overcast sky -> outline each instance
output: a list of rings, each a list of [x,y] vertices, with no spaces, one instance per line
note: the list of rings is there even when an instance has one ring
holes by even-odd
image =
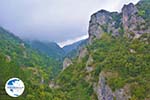
[[[0,26],[1,26],[19,36],[22,38],[29,39],[35,39],[47,41],[54,41],[58,43],[62,46],[88,37],[88,25],[90,18],[91,15],[101,9],[105,9],[109,11],[120,11],[123,5],[131,2],[136,3],[140,0],[0,0],[1,1],[0,6]]]

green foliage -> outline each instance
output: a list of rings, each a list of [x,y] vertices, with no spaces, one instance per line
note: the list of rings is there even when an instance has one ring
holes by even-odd
[[[100,71],[109,72],[110,74],[110,70],[112,75],[107,74],[106,75],[108,85],[112,88],[113,92],[114,91],[117,89],[122,88],[127,84],[132,84],[132,83],[136,82],[138,83],[135,88],[131,85],[132,95],[134,95],[135,96],[137,100],[144,100],[145,97],[148,97],[148,91],[150,91],[149,87],[148,85],[150,81],[149,82],[150,68],[150,63],[149,59],[150,55],[150,46],[148,40],[149,40],[149,36],[148,34],[144,34],[138,39],[130,39],[122,37],[112,37],[106,34],[105,35],[101,37],[103,38],[101,40],[97,40],[90,46],[88,48],[92,54],[93,59],[95,68],[93,76],[94,78],[98,79]],[[113,73],[117,73],[118,74],[114,74],[113,76]],[[146,84],[146,89],[145,87]]]
[[[117,88],[118,89],[122,88],[125,84],[125,82],[126,84],[125,79],[118,77],[116,78],[112,78],[108,79],[108,83],[110,87],[111,85],[111,87],[114,92]],[[115,83],[115,84],[114,85],[114,83]]]
[[[133,95],[134,96],[140,100],[146,97],[146,92],[147,92],[145,88],[143,87],[145,86],[139,86],[141,85],[134,84],[134,86],[132,86],[132,90],[131,91]]]
[[[51,88],[47,85],[49,85],[50,78],[54,76],[58,74],[59,63],[52,59],[44,55],[40,54],[40,52],[32,50],[29,46],[25,44],[24,46],[20,44],[25,43],[19,39],[11,34],[1,29],[0,38],[0,68],[4,70],[0,70],[0,86],[0,95],[1,93],[0,99],[12,99],[5,93],[4,88],[5,83],[9,78],[13,77],[17,77],[23,80],[25,84],[26,88],[25,93],[20,97],[16,99],[21,100],[39,100],[37,99],[46,100],[95,100],[97,99],[93,89],[94,82],[98,82],[100,72],[105,72],[106,83],[111,87],[113,91],[122,88],[126,85],[128,85],[131,87],[129,89],[131,93],[131,100],[143,100],[150,97],[150,79],[149,81],[150,73],[150,38],[149,34],[143,34],[140,38],[136,39],[131,39],[124,37],[113,37],[109,34],[103,34],[101,40],[95,40],[92,45],[90,45],[87,47],[90,54],[83,58],[79,63],[77,59],[74,59],[73,64],[63,71],[55,78],[54,83],[59,86],[56,88]],[[94,59],[91,65],[93,69],[91,72],[87,72],[86,68],[87,62],[89,55]],[[42,79],[44,79],[44,83],[42,83]]]
[[[40,100],[38,99],[45,100],[66,100],[62,91],[57,90],[57,91],[53,89],[52,91],[48,85],[49,80],[48,76],[49,76],[45,69],[38,67],[20,67],[13,62],[9,62],[5,60],[5,56],[2,54],[0,54],[0,68],[3,70],[0,70],[0,89],[0,100]],[[8,79],[12,78],[13,77],[17,77],[21,79],[24,82],[25,86],[25,90],[22,96],[21,96],[17,98],[13,98],[7,95],[4,88],[5,88],[5,84]],[[44,79],[44,83],[41,83],[42,78]]]
[[[64,56],[64,51],[59,48],[56,44],[51,44],[55,48],[51,48],[50,44],[35,43],[30,46],[20,39],[2,28],[0,28],[0,90],[0,100],[62,100],[97,100],[97,96],[94,92],[94,84],[98,82],[99,76],[102,71],[105,75],[107,85],[109,85],[113,91],[124,87],[125,85],[129,85],[129,90],[131,94],[131,100],[146,100],[146,98],[150,98],[150,35],[145,33],[141,37],[137,39],[132,39],[136,36],[133,32],[128,33],[130,36],[130,38],[123,37],[124,32],[123,24],[121,26],[121,16],[114,12],[111,15],[113,21],[115,21],[114,26],[116,28],[120,27],[119,32],[123,36],[121,37],[112,37],[111,34],[103,34],[101,40],[95,40],[92,45],[90,45],[87,47],[90,54],[83,58],[79,63],[77,59],[74,59],[73,64],[66,69],[64,71],[60,72],[61,66],[61,62]],[[5,85],[6,81],[13,77],[17,77],[21,79],[25,84],[25,91],[21,97],[17,98],[12,98],[7,95],[5,91]],[[147,29],[150,24],[150,0],[142,0],[136,5],[138,9],[137,14],[145,19],[146,23],[143,23]],[[86,68],[87,62],[89,55],[93,58],[93,62],[89,65],[94,69],[89,73]],[[50,79],[55,78],[53,82],[54,82],[55,88],[49,88]],[[75,50],[68,54],[69,58],[77,54],[78,50]],[[102,29],[107,33],[107,25],[101,25]],[[141,30],[140,27],[142,25],[138,25],[136,30]],[[40,48],[40,51],[34,50]],[[59,57],[59,61],[55,60]],[[51,58],[50,56],[54,57],[55,59]],[[118,98],[114,98],[114,100]],[[58,75],[59,72],[61,73]]]
[[[150,9],[149,11],[150,7],[150,1],[148,0],[142,0],[136,5],[138,9],[139,10],[138,15],[143,17],[144,19],[149,20],[150,20]]]
[[[27,41],[28,44],[33,48],[40,51],[42,53],[48,56],[57,60],[61,60],[59,61],[63,60],[63,58],[65,55],[65,53],[63,49],[59,47],[56,43],[51,42],[47,42],[35,41]]]
[[[60,68],[61,63],[43,54],[38,51],[34,50],[27,44],[23,41],[9,32],[5,30],[2,28],[0,28],[0,52],[4,54],[6,56],[5,58],[11,61],[16,63],[16,65],[20,66],[24,66],[29,67],[27,66],[34,67],[43,67],[47,69],[49,67],[51,67],[51,71],[52,71],[51,77],[53,77],[58,74],[61,68],[61,66]]]
[[[111,35],[107,34],[103,34],[101,40],[95,40],[92,45],[90,45],[87,47],[93,59],[93,63],[91,65],[94,69],[92,72],[88,73],[85,70],[86,63],[88,59],[86,59],[90,56],[85,56],[80,63],[75,60],[73,65],[72,65],[62,72],[56,80],[59,85],[61,90],[66,92],[66,96],[72,100],[75,100],[79,98],[79,97],[83,99],[80,100],[91,99],[94,94],[93,87],[88,83],[94,82],[98,82],[99,76],[99,75],[102,71],[105,73],[106,77],[106,82],[112,89],[114,91],[118,89],[123,88],[126,84],[130,85],[131,93],[132,99],[140,100],[144,100],[144,98],[149,96],[150,87],[149,85],[150,69],[149,64],[150,66],[149,58],[150,60],[150,46],[147,42],[149,38],[149,34],[144,34],[138,39],[130,39],[123,37],[111,37]],[[90,74],[92,79],[87,81],[86,77]],[[135,83],[136,81],[137,85],[131,85]],[[76,93],[76,96],[72,95]],[[139,85],[139,88],[135,88],[138,87]]]
[[[138,13],[139,16],[144,16],[145,15],[145,11],[144,10],[140,10]]]
[[[48,97],[49,99],[50,100],[57,100],[53,97],[55,93],[52,92],[55,90],[51,90],[48,85],[50,79],[57,75],[61,68],[60,67],[60,63],[49,57],[44,55],[37,51],[32,49],[32,48],[23,41],[9,32],[5,30],[2,28],[0,28],[0,70],[0,87],[0,100],[14,100],[12,99],[19,100],[36,100],[40,99],[43,100],[47,100]],[[12,98],[7,95],[4,88],[5,88],[5,84],[8,79],[12,78],[13,77],[17,77],[21,79],[25,84],[25,89],[26,87],[24,94],[18,98]]]
[[[60,88],[61,90],[66,92],[66,96],[69,98],[66,100],[79,100],[77,99],[84,100],[90,100],[90,97],[93,93],[93,89],[92,85],[91,85],[87,82],[86,81],[84,78],[86,74],[84,70],[85,68],[85,59],[88,57],[85,57],[81,63],[75,62],[74,65],[72,65],[63,71],[56,80],[57,84],[61,85],[60,86]]]

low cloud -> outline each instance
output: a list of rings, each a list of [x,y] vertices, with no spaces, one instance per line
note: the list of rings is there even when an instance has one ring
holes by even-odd
[[[89,37],[88,34],[84,35],[73,39],[69,39],[69,40],[58,43],[59,46],[62,47],[67,46],[65,45],[70,45],[76,42],[80,41],[84,39],[87,39]]]
[[[71,39],[75,39],[86,34],[88,34],[88,26],[90,18],[90,15],[97,11],[101,9],[105,9],[109,11],[120,11],[123,4],[131,2],[136,3],[140,0],[114,0],[102,0],[53,0],[1,0],[0,7],[0,25],[8,30],[21,37],[21,38],[30,39],[34,39],[50,41],[54,41],[59,43],[62,41],[68,41]]]

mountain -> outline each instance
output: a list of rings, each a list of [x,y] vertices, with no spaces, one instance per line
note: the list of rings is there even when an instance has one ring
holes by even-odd
[[[48,73],[50,69],[41,68],[34,65],[39,65],[46,64],[52,61],[44,62],[49,58],[41,60],[41,57],[45,57],[40,54],[40,52],[36,51],[29,47],[25,44],[23,45],[21,40],[16,37],[9,34],[5,31],[2,30],[1,36],[0,43],[1,52],[0,53],[0,68],[4,69],[0,71],[0,77],[3,81],[0,81],[0,85],[3,86],[8,79],[13,76],[19,77],[25,81],[26,90],[24,94],[18,98],[14,99],[23,100],[39,100],[37,99],[45,100],[49,99],[50,100],[150,100],[150,60],[150,29],[149,25],[150,21],[150,8],[150,0],[142,0],[135,5],[131,3],[123,7],[121,13],[115,12],[110,12],[105,10],[101,10],[97,12],[92,15],[89,24],[89,38],[87,41],[88,43],[82,47],[80,49],[77,57],[73,59],[65,58],[64,69],[53,79],[49,81],[49,75]],[[4,87],[0,87],[0,99],[8,100],[13,98],[8,97],[4,91]],[[22,50],[27,52],[29,56],[25,57]],[[24,65],[33,65],[33,67],[27,67]],[[24,67],[17,67],[23,63]],[[42,82],[44,78],[46,82]],[[28,64],[30,60],[31,64]],[[2,33],[6,33],[6,35]]]
[[[63,91],[64,95],[58,99],[69,100],[79,100],[77,99],[84,100],[150,100],[150,82],[149,78],[150,74],[150,26],[149,28],[150,19],[149,14],[150,16],[150,0],[142,0],[135,5],[131,3],[123,7],[121,13],[115,12],[110,12],[105,10],[101,10],[93,14],[89,23],[89,34],[88,45],[80,49],[78,57],[72,60],[66,58],[65,61],[66,61],[65,66],[63,70],[55,80],[53,88],[57,88],[62,91]]]
[[[33,48],[48,56],[57,60],[62,60],[65,54],[65,52],[62,48],[58,47],[60,46],[53,42],[43,42],[35,40],[36,41],[28,41],[27,43]]]
[[[81,47],[87,44],[87,39],[83,40],[77,42],[70,45],[64,46],[63,48],[59,47],[60,46],[56,43],[52,42],[44,42],[36,40],[32,41],[26,41],[26,43],[30,45],[33,49],[37,50],[43,54],[44,54],[59,61],[63,61],[65,57],[73,58],[77,56],[80,48]]]
[[[114,35],[112,36],[125,35],[128,37],[138,37],[142,34],[144,33],[148,33],[150,32],[150,28],[148,27],[150,23],[149,19],[150,19],[149,5],[149,0],[142,0],[136,5],[135,5],[131,3],[127,5],[124,5],[124,6],[121,13],[115,12],[110,12],[105,10],[101,10],[92,15],[91,18],[89,26],[89,30],[90,42],[92,42],[92,40],[95,36],[98,40],[100,38],[103,33],[108,33]]]
[[[80,41],[79,41],[70,45],[64,46],[63,49],[66,53],[68,53],[72,51],[73,50],[77,49],[78,46],[81,46],[79,45],[85,41],[86,40],[82,40]]]
[[[61,62],[51,57],[46,55],[45,51],[42,53],[38,50],[33,48],[29,42],[25,42],[18,37],[14,35],[10,32],[0,27],[0,70],[0,80],[1,78],[0,85],[1,85],[0,90],[0,100],[38,100],[39,98],[43,100],[47,100],[48,97],[51,100],[58,100],[58,95],[63,95],[63,91],[55,89],[49,87],[49,85],[52,79],[56,77],[62,68]],[[23,95],[17,98],[12,98],[6,94],[5,89],[5,84],[8,79],[12,78],[13,77],[17,77],[21,79],[24,83],[26,88]],[[38,42],[36,42],[37,45],[43,47],[44,44],[46,48],[43,49],[47,51],[47,47],[53,46],[52,50],[56,49],[58,53],[61,52],[62,49],[59,48],[57,44],[53,43],[45,43],[45,44]]]
[[[150,71],[149,65],[150,65],[149,57],[150,59],[150,36],[149,34],[143,35],[139,38],[134,40],[124,37],[115,37],[115,38],[110,35],[106,34],[103,34],[100,40],[96,40],[90,45],[83,49],[79,54],[78,58],[73,60],[72,59],[72,63],[68,62],[68,65],[58,77],[55,81],[55,84],[59,86],[59,90],[65,91],[65,99],[62,100],[76,100],[79,98],[82,100],[149,100],[150,83],[149,79]]]
[[[58,66],[56,62],[53,58],[47,57],[46,55],[42,54],[38,51],[37,50],[33,50],[30,46],[18,37],[14,35],[10,32],[2,28],[0,28],[0,52],[7,57],[5,58],[9,60],[7,61],[14,61],[19,66],[28,66],[33,67],[37,66],[48,67],[53,66],[53,67],[55,70],[54,66],[52,65],[56,65],[55,67]],[[59,67],[58,69],[60,69]]]
[[[82,47],[86,45],[88,40],[86,39],[79,41],[74,43],[70,45],[64,46],[63,49],[65,52],[66,57],[73,58],[77,56],[80,49]]]
[[[0,27],[0,80],[1,78],[0,85],[0,100],[14,100],[12,99],[19,100],[30,100],[34,98],[34,99],[45,98],[43,97],[47,98],[47,96],[42,97],[41,93],[50,94],[47,92],[52,90],[48,87],[49,80],[55,77],[56,77],[62,68],[61,63],[50,57],[49,57],[34,49],[33,48],[18,37],[14,35],[10,32]],[[7,95],[5,91],[5,84],[8,79],[12,78],[13,77],[17,77],[21,79],[24,83],[26,87],[24,94],[21,97],[17,98],[12,98]],[[49,88],[46,91],[44,90],[43,89]],[[38,95],[40,96],[35,96]]]

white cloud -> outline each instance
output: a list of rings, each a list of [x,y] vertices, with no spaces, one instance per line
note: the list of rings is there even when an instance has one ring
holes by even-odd
[[[31,39],[35,38],[41,40],[45,40],[58,42],[65,41],[72,38],[73,39],[80,36],[84,34],[87,34],[88,26],[91,14],[92,14],[101,9],[105,9],[109,11],[120,11],[123,5],[130,2],[136,3],[140,0],[87,0],[1,0],[0,7],[0,25],[5,27],[7,29],[24,38],[27,38]]]
[[[76,38],[65,41],[64,41],[57,44],[61,47],[65,47],[64,46],[72,44],[81,40],[86,39],[88,38],[88,34],[81,36]]]

